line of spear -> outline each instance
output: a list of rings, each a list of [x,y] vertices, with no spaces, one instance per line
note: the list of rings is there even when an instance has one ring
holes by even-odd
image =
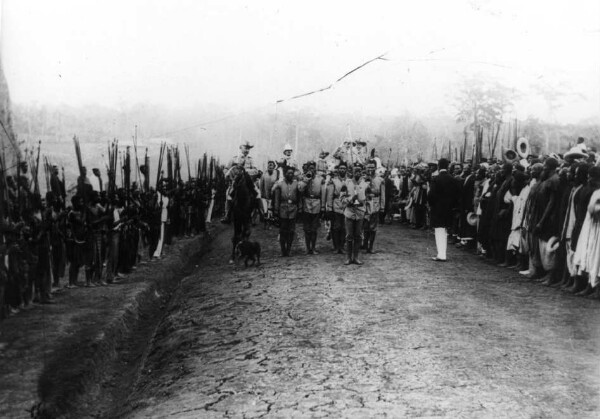
[[[33,188],[34,194],[40,194],[39,181],[38,177],[41,146],[41,139],[38,143],[37,153],[34,159],[34,151],[31,149],[29,165],[31,170],[32,177],[31,181]]]

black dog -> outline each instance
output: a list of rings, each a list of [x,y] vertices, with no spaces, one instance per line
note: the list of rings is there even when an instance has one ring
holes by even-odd
[[[245,257],[244,265],[248,268],[248,261],[252,259],[252,266],[259,266],[261,262],[260,261],[261,248],[259,242],[253,242],[246,240],[242,240],[237,244],[237,248],[240,257]]]

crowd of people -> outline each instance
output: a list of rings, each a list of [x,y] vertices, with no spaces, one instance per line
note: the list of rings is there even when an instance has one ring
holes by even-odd
[[[207,179],[192,178],[185,182],[175,178],[161,178],[156,188],[147,188],[134,182],[130,187],[104,187],[99,177],[100,190],[94,190],[84,166],[72,193],[66,192],[64,177],[60,179],[58,167],[52,167],[47,190],[43,197],[33,185],[32,177],[27,162],[21,161],[16,174],[5,176],[3,190],[0,255],[5,263],[0,264],[0,320],[35,304],[54,304],[53,294],[61,290],[79,287],[106,286],[122,279],[139,265],[160,259],[165,246],[171,244],[173,237],[192,236],[205,230],[207,209],[219,211],[219,193],[224,197],[224,179]],[[99,169],[93,169],[94,175],[99,176]]]
[[[598,282],[600,270],[600,164],[593,149],[588,150],[584,138],[579,138],[577,145],[564,154],[537,155],[529,154],[523,158],[483,159],[477,164],[469,160],[462,163],[446,160],[385,168],[374,149],[367,155],[362,143],[347,141],[330,156],[323,149],[317,159],[300,165],[294,160],[292,147],[286,145],[282,158],[269,160],[266,172],[258,171],[249,155],[252,144],[242,144],[240,154],[229,163],[229,178],[241,167],[255,178],[259,214],[265,221],[274,220],[279,227],[279,242],[282,256],[290,256],[297,222],[302,223],[307,254],[315,254],[319,228],[323,227],[334,251],[347,254],[344,263],[361,265],[360,250],[372,253],[379,224],[397,222],[418,229],[435,231],[437,254],[431,258],[438,263],[447,261],[447,242],[507,269],[515,269],[525,278],[585,296],[600,297]]]
[[[385,168],[374,149],[367,156],[365,143],[347,141],[331,155],[322,149],[317,158],[300,165],[294,160],[292,147],[286,145],[282,158],[269,160],[265,171],[258,170],[249,154],[253,145],[245,143],[219,179],[182,179],[161,178],[156,187],[102,188],[94,190],[84,168],[69,199],[56,165],[51,169],[48,192],[43,196],[33,187],[26,161],[20,163],[16,174],[4,176],[0,254],[6,263],[0,264],[0,319],[37,303],[53,304],[53,292],[63,288],[106,286],[122,278],[141,264],[159,259],[165,246],[175,237],[194,235],[205,230],[207,211],[216,194],[224,198],[225,224],[231,221],[232,180],[241,172],[249,173],[255,185],[256,213],[264,222],[278,225],[281,256],[290,257],[296,233],[296,222],[301,223],[304,234],[305,252],[310,255],[317,254],[317,241],[322,228],[334,252],[346,255],[343,263],[362,265],[361,252],[373,253],[379,224],[398,222],[416,229],[435,230],[437,253],[433,261],[446,262],[448,242],[508,269],[515,269],[526,278],[582,295],[600,297],[598,282],[600,271],[600,170],[594,150],[588,150],[582,138],[578,144],[563,155],[528,156],[522,159],[482,159],[478,164],[451,162],[444,158],[434,163],[418,163]]]

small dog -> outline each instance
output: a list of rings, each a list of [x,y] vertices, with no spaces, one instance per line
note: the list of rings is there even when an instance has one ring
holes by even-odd
[[[260,260],[261,248],[259,242],[252,242],[246,239],[241,241],[237,244],[236,248],[239,253],[239,257],[245,257],[244,264],[246,268],[250,259],[252,262],[252,266],[258,266],[261,264]]]

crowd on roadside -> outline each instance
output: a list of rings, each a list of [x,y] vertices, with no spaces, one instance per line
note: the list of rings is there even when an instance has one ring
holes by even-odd
[[[100,190],[94,190],[85,169],[78,179],[76,189],[69,194],[56,166],[52,167],[48,190],[43,196],[32,187],[33,181],[26,162],[20,162],[17,174],[5,176],[3,188],[0,255],[4,263],[0,264],[0,320],[35,304],[54,304],[54,293],[70,288],[107,286],[122,279],[139,265],[160,259],[164,249],[174,238],[192,236],[204,231],[207,211],[222,211],[223,204],[218,202],[218,194],[224,195],[222,179],[161,179],[156,188],[141,189],[134,181],[130,188],[105,188],[100,181]]]
[[[580,138],[578,144],[563,155],[529,156],[525,159],[510,161],[492,161],[473,166],[469,162],[451,164],[449,170],[461,190],[454,209],[454,222],[450,230],[452,239],[457,247],[468,250],[503,267],[515,269],[526,278],[585,296],[593,294],[598,297],[598,280],[600,270],[600,171],[595,152],[587,149],[584,140]],[[419,164],[413,167],[391,171],[390,178],[398,192],[390,210],[397,213],[398,220],[415,228],[429,229],[427,193],[431,177],[436,175],[436,165]]]

